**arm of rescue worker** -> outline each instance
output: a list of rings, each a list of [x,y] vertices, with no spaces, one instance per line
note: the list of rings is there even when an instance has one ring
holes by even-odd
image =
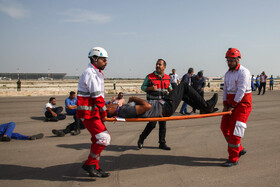
[[[224,105],[223,112],[229,111],[228,110],[227,95],[227,88],[226,81],[224,78],[223,96],[223,107]]]
[[[135,105],[136,109],[136,114],[139,115],[140,115],[151,109],[152,107],[148,102],[144,100],[137,97],[132,97],[134,96],[130,97],[128,102],[135,102],[136,106]]]
[[[151,91],[156,91],[157,90],[157,86],[155,85],[150,85],[148,76],[146,76],[144,81],[141,87],[141,90],[146,92]]]
[[[46,110],[50,112],[51,112],[52,116],[57,117],[57,114],[55,112],[54,113],[50,107],[47,107]]]
[[[237,91],[235,96],[234,101],[232,105],[233,105],[235,108],[240,101],[241,101],[245,94],[247,90],[245,89],[250,88],[251,88],[250,81],[250,76],[251,76],[248,70],[243,70],[245,71],[241,72],[239,78],[238,76],[237,85]]]
[[[86,84],[90,93],[90,95],[93,100],[93,102],[99,109],[101,119],[108,115],[107,114],[106,110],[105,101],[102,95],[101,94],[101,85],[98,81],[96,75],[91,75],[87,74],[88,78],[84,80],[87,80]]]

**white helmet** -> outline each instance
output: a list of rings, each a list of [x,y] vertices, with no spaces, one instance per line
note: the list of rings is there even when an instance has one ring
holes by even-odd
[[[101,47],[96,47],[92,48],[89,52],[88,57],[90,58],[94,56],[101,57],[103,57],[108,58],[108,54],[106,50]]]

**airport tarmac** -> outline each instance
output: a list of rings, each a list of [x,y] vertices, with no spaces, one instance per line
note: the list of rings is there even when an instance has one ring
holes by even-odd
[[[114,123],[105,122],[111,136],[111,144],[102,153],[100,164],[103,169],[111,173],[109,178],[90,178],[81,168],[83,161],[87,159],[91,142],[90,135],[86,129],[78,136],[72,136],[68,134],[64,137],[55,137],[50,130],[63,128],[73,120],[71,116],[67,116],[66,120],[55,122],[43,122],[43,105],[48,102],[48,96],[28,97],[0,97],[0,108],[1,124],[12,121],[16,122],[15,132],[28,135],[44,132],[45,136],[42,140],[29,141],[13,140],[9,142],[0,142],[0,186],[105,186],[125,186],[207,186],[280,186],[280,122],[279,118],[280,102],[280,91],[268,91],[264,95],[258,95],[253,91],[253,109],[248,121],[245,136],[242,140],[242,144],[247,149],[247,154],[241,157],[238,167],[225,168],[220,166],[227,158],[227,144],[219,128],[221,117],[174,121],[167,122],[167,145],[171,147],[171,151],[158,150],[158,125],[144,142],[144,148],[139,151],[136,145],[139,135],[145,127],[145,122],[131,123],[118,122]],[[57,105],[64,106],[64,99],[68,96],[57,96]],[[218,109],[222,110],[222,92],[219,93]],[[205,99],[211,98],[212,93],[205,93]]]

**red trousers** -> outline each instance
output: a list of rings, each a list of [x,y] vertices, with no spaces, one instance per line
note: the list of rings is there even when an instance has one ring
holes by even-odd
[[[231,115],[226,115],[222,117],[221,124],[221,130],[224,136],[227,141],[228,145],[229,160],[232,162],[237,162],[239,159],[239,152],[243,150],[243,148],[241,144],[241,139],[244,135],[245,129],[247,126],[246,124],[252,108],[252,102],[251,93],[247,94],[245,94],[242,100],[236,107],[233,111]],[[235,96],[234,94],[228,94],[227,97],[227,101],[229,105],[230,105],[233,100]]]
[[[110,139],[111,139],[110,135],[105,126],[103,122],[98,118],[93,118],[89,119],[86,119],[82,122],[90,133],[92,137],[91,136],[91,141],[92,141],[90,153],[87,160],[85,162],[86,165],[96,165],[96,169],[99,169],[99,161],[100,155],[104,148],[110,144]]]

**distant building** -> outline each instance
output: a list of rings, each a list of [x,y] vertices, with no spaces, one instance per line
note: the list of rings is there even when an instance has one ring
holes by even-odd
[[[66,75],[66,73],[19,73],[19,78],[23,80],[29,79],[42,80],[51,80],[64,79]],[[5,78],[7,80],[11,79],[14,80],[18,79],[18,73],[0,73],[0,78]]]

